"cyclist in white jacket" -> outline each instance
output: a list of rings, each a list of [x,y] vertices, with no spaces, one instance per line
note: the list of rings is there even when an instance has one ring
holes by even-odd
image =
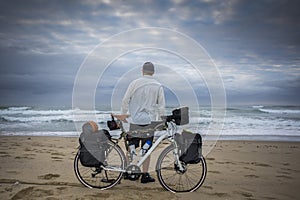
[[[129,132],[148,129],[154,127],[152,122],[160,120],[160,116],[163,116],[165,113],[165,104],[164,91],[162,85],[158,81],[153,78],[154,70],[154,65],[150,62],[144,63],[142,72],[143,76],[131,82],[124,96],[122,101],[121,112],[123,114],[129,114],[128,121],[130,124]],[[136,148],[140,146],[139,143],[142,142],[141,146],[143,146],[146,142],[150,140],[152,146],[154,131],[149,131],[142,137],[134,137],[129,141],[129,145],[134,144]],[[156,180],[150,176],[148,172],[150,161],[150,155],[143,165],[143,174],[141,180],[142,183],[154,182]]]

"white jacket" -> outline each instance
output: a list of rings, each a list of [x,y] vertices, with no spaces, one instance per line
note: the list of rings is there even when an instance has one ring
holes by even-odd
[[[133,124],[137,124],[142,125],[149,124],[153,121],[160,120],[160,116],[165,115],[165,101],[163,89],[162,85],[156,80],[151,76],[144,75],[144,76],[135,80],[131,82],[123,98],[122,103],[121,110],[122,114],[130,114],[130,118],[128,121]]]

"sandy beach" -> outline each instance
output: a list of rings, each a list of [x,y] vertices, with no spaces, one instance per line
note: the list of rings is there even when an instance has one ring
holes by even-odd
[[[271,200],[297,199],[300,195],[300,143],[294,142],[230,141],[219,141],[211,153],[206,157],[208,168],[207,177],[202,187],[197,192],[181,194],[173,194],[163,189],[157,179],[156,183],[142,184],[138,181],[122,180],[120,184],[111,189],[103,191],[95,189],[89,189],[80,184],[75,175],[73,169],[73,160],[77,150],[78,142],[77,138],[65,137],[34,137],[2,136],[0,147],[0,199],[45,199],[49,200],[62,199],[215,199],[267,199]],[[156,177],[155,172],[152,172],[153,177]]]

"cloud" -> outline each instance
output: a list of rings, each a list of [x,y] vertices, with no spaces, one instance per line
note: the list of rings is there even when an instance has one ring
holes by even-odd
[[[153,1],[137,1],[133,3],[107,0],[99,1],[86,0],[80,1],[21,1],[0,1],[0,60],[1,83],[0,90],[6,91],[7,100],[1,102],[9,102],[8,97],[22,99],[15,95],[23,89],[31,92],[46,101],[46,97],[54,94],[71,93],[73,81],[82,62],[92,49],[115,34],[135,28],[148,27],[156,27],[169,28],[186,34],[202,45],[217,64],[219,68],[229,95],[245,100],[248,94],[266,93],[264,99],[272,99],[276,100],[276,96],[284,97],[294,93],[300,76],[299,67],[299,22],[298,1],[251,1],[237,0],[221,1],[213,0],[191,1],[187,0]],[[190,77],[190,82],[197,85],[200,90],[205,90],[203,80],[197,81],[198,77],[186,62],[168,52],[135,51],[119,58],[112,64],[113,70],[107,70],[105,83],[108,91],[119,76],[130,67],[135,67],[144,62],[147,56],[153,61],[161,65],[169,66],[186,77]],[[132,39],[127,42],[112,44],[122,49],[129,44],[141,48],[151,43],[152,38],[145,38],[141,43],[131,44]],[[167,49],[176,52],[176,47],[186,45],[175,37]],[[169,37],[165,35],[161,36],[153,31],[152,37],[161,37],[162,45]],[[161,75],[165,80],[172,81],[165,70]],[[186,53],[194,53],[188,51],[190,47],[186,47]],[[143,38],[143,36],[132,35],[138,37]]]

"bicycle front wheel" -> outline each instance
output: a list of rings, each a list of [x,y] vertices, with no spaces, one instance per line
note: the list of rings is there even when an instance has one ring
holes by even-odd
[[[156,165],[157,175],[160,183],[165,189],[175,193],[178,192],[192,192],[198,189],[203,183],[205,179],[207,171],[206,160],[202,157],[200,162],[196,164],[186,164],[181,162],[185,170],[181,171],[176,163],[176,159],[174,153],[175,146],[173,144],[164,149],[159,157]]]
[[[121,148],[116,144],[110,141],[109,140],[107,149],[105,152],[105,166],[112,170],[103,170],[102,166],[96,167],[86,167],[82,165],[79,158],[80,156],[80,151],[78,151],[75,157],[74,162],[74,168],[75,174],[79,181],[85,186],[91,188],[96,188],[104,190],[112,187],[119,183],[124,173],[120,171],[125,169],[126,162],[126,158]]]

